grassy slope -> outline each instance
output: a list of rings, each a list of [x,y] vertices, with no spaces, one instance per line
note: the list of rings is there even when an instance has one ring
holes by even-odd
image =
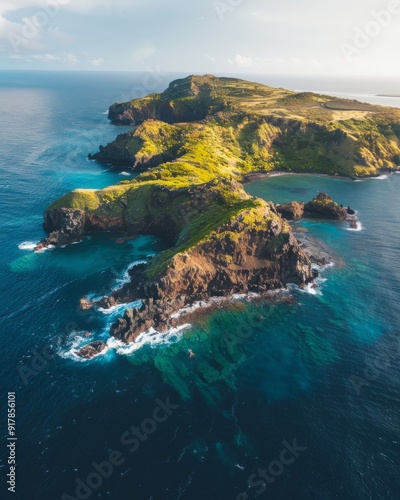
[[[193,247],[243,210],[250,210],[250,218],[260,210],[259,201],[249,198],[238,183],[244,173],[277,169],[292,171],[324,172],[331,174],[356,175],[374,175],[381,169],[394,169],[400,162],[400,111],[376,106],[365,106],[342,100],[336,104],[334,98],[306,93],[299,94],[240,80],[206,76],[189,78],[172,83],[166,93],[126,103],[117,103],[113,107],[121,111],[128,109],[142,111],[151,107],[156,115],[165,113],[170,119],[170,124],[157,120],[144,121],[123,143],[137,159],[169,151],[175,160],[163,164],[144,173],[132,181],[126,181],[100,191],[76,190],[53,203],[49,208],[77,208],[105,217],[123,217],[132,224],[141,218],[162,216],[168,214],[176,218],[180,234],[177,246],[156,258],[149,272],[154,277],[176,253]],[[187,192],[188,188],[212,183],[211,195],[208,205],[197,210]],[[180,123],[179,118],[190,114],[194,108],[205,116],[202,120]],[[167,199],[163,204],[159,188],[178,192],[170,204]]]

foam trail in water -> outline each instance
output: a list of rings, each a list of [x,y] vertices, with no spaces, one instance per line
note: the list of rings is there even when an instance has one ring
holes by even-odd
[[[385,174],[383,175],[382,175],[375,177],[371,177],[372,180],[385,180],[389,178],[389,175]]]
[[[191,327],[191,324],[185,324],[179,327],[171,329],[163,333],[158,332],[152,328],[149,331],[142,334],[132,343],[127,345],[120,342],[114,338],[109,339],[107,343],[110,349],[114,349],[118,355],[130,355],[136,352],[145,346],[150,346],[151,348],[155,348],[159,346],[168,345],[179,342],[183,335],[183,331]]]
[[[84,362],[88,360],[86,360],[77,355],[77,351],[93,339],[83,336],[82,332],[72,332],[67,343],[67,348],[58,350],[58,355],[62,358],[80,362]],[[105,354],[104,350],[101,355]]]
[[[139,266],[140,265],[147,264],[147,260],[138,260],[140,261],[136,261],[127,268],[124,272],[121,278],[117,278],[115,282],[115,284],[111,291],[115,291],[121,288],[126,284],[130,283],[131,279],[130,275],[130,271],[135,267]]]
[[[321,286],[328,280],[324,278],[317,278],[314,283],[310,283],[303,289],[299,289],[301,293],[305,293],[316,296],[323,296],[323,294],[321,290]]]
[[[35,253],[45,253],[43,252],[54,250],[56,247],[54,245],[50,245],[46,247],[39,250],[35,250]]]
[[[128,268],[123,272],[121,277],[114,280],[113,283],[113,287],[111,288],[111,292],[115,292],[121,288],[126,284],[130,283],[131,280],[129,272],[130,270],[139,265],[145,264],[148,262],[144,260],[136,261],[132,264],[130,264]],[[100,296],[93,292],[86,295],[88,300],[93,302],[97,302],[104,298],[104,295]]]
[[[330,262],[328,265],[322,266],[315,264],[312,265],[312,269],[318,271],[320,276],[313,281],[315,282],[310,283],[303,289],[297,288],[301,293],[305,293],[316,296],[323,296],[322,289],[321,291],[322,285],[328,281],[327,279],[322,277],[321,275],[325,270],[336,266],[335,262]]]
[[[126,309],[131,308],[138,308],[141,306],[142,302],[140,301],[136,301],[131,303],[125,304],[120,304],[112,307],[108,309],[100,308],[99,309],[100,312],[108,316],[117,315],[119,316],[124,313]]]
[[[357,224],[357,228],[353,228],[349,227],[345,229],[347,229],[347,231],[359,232],[364,230],[363,224],[362,223],[358,221]]]
[[[190,314],[200,309],[205,309],[222,304],[227,303],[229,299],[225,297],[212,297],[206,301],[200,301],[196,302],[190,306],[182,308],[178,312],[171,315],[171,319],[177,319],[184,315]],[[260,296],[260,295],[252,292],[247,294],[235,294],[231,296],[230,300],[232,301],[252,300]],[[275,293],[279,293],[279,291],[270,291],[271,295]]]
[[[21,250],[25,250],[32,251],[36,248],[37,244],[38,243],[28,242],[24,242],[17,246]]]

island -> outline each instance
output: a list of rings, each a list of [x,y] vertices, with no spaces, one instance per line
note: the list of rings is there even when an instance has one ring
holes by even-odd
[[[145,263],[130,269],[131,282],[96,303],[81,301],[83,310],[93,307],[110,308],[118,304],[137,302],[138,307],[127,309],[111,328],[111,335],[123,343],[134,342],[140,334],[153,328],[161,332],[183,323],[195,304],[207,304],[213,298],[227,299],[238,294],[266,294],[293,284],[304,287],[315,279],[317,272],[312,265],[317,259],[294,236],[290,220],[308,217],[344,220],[355,212],[337,204],[324,192],[306,204],[296,203],[278,206],[248,195],[243,187],[245,183],[276,171],[318,173],[359,178],[397,170],[400,160],[400,110],[363,104],[311,93],[297,93],[232,78],[222,78],[206,75],[189,77],[172,82],[165,92],[110,106],[109,119],[116,125],[131,125],[132,129],[89,157],[93,160],[141,173],[137,177],[101,190],[75,190],[49,205],[44,216],[44,227],[49,234],[37,247],[61,246],[81,240],[91,233],[106,231],[117,234],[155,235],[164,241],[168,249]],[[83,350],[82,357],[90,357],[102,351],[104,346],[98,343]]]

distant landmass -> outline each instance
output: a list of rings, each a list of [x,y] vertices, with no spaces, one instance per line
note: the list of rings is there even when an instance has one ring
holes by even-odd
[[[101,190],[76,190],[56,201],[46,210],[44,227],[50,234],[38,247],[70,244],[93,232],[108,231],[120,234],[153,234],[165,241],[169,249],[142,265],[131,269],[131,283],[96,304],[83,298],[81,305],[85,310],[97,305],[105,308],[140,300],[141,306],[127,311],[112,327],[111,335],[124,342],[132,342],[142,333],[153,327],[163,331],[185,320],[178,312],[215,297],[229,297],[235,294],[264,293],[284,287],[291,282],[304,287],[316,277],[311,262],[317,258],[301,247],[286,219],[306,216],[344,220],[352,210],[347,211],[323,193],[309,203],[279,207],[248,195],[242,185],[249,179],[276,171],[320,173],[352,177],[371,176],[397,169],[400,162],[400,110],[308,93],[297,93],[236,79],[204,75],[173,81],[165,92],[123,103],[115,103],[110,107],[109,117],[115,125],[132,125],[135,129],[122,135],[89,158],[142,173],[138,177]],[[104,346],[97,343],[81,351],[82,356],[89,357],[100,352]]]

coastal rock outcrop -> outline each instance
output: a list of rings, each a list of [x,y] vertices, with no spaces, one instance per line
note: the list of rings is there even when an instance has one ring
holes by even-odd
[[[117,217],[104,217],[90,213],[84,210],[76,209],[59,208],[45,211],[43,227],[49,233],[48,237],[38,243],[36,250],[40,250],[52,246],[64,246],[72,243],[81,241],[86,235],[96,232],[108,231],[112,230],[117,231],[124,231],[126,228],[126,224],[123,218]]]
[[[38,243],[36,250],[38,250],[52,246],[63,246],[81,240],[85,234],[85,224],[86,220],[84,211],[65,208],[60,208],[62,209],[46,211],[45,213],[43,226],[46,231],[50,233],[46,239]]]
[[[305,205],[304,210],[308,216],[325,218],[333,220],[346,220],[347,216],[347,211],[341,206],[337,203],[333,201],[331,197],[325,193],[319,193],[313,200]]]
[[[101,341],[95,341],[83,347],[77,352],[77,356],[78,356],[84,359],[91,359],[99,355],[104,352],[107,348],[107,344]]]
[[[181,79],[173,81],[163,94],[152,94],[144,99],[135,99],[131,101],[123,103],[119,102],[112,105],[109,109],[109,118],[115,125],[138,125],[149,119],[160,120],[167,123],[192,122],[205,119],[212,107],[214,112],[223,109],[223,105],[215,94],[215,77],[212,75],[205,75],[199,78],[194,77]]]
[[[280,205],[275,205],[277,212],[283,217],[288,220],[297,220],[302,219],[304,215],[305,205],[304,203],[295,202],[291,202],[286,204]]]
[[[141,172],[175,159],[179,156],[178,152],[180,143],[184,130],[183,126],[171,126],[164,122],[155,120],[149,119],[132,131],[118,135],[114,141],[104,146],[100,146],[99,152],[93,154],[89,154],[89,159],[98,161],[115,166],[122,166],[126,168]]]
[[[162,332],[177,323],[172,320],[175,313],[198,302],[205,302],[214,297],[229,297],[235,294],[262,293],[282,288],[291,283],[303,286],[313,280],[314,276],[309,258],[300,247],[289,226],[271,212],[267,203],[253,210],[244,212],[227,224],[222,226],[204,241],[185,252],[176,254],[165,270],[154,279],[149,279],[149,268],[145,266],[135,268],[131,272],[132,288],[129,300],[142,299],[142,305],[136,309],[129,309],[123,318],[119,319],[111,329],[111,334],[122,342],[132,342],[142,333],[152,327]],[[120,300],[118,293],[111,299],[110,305]]]

